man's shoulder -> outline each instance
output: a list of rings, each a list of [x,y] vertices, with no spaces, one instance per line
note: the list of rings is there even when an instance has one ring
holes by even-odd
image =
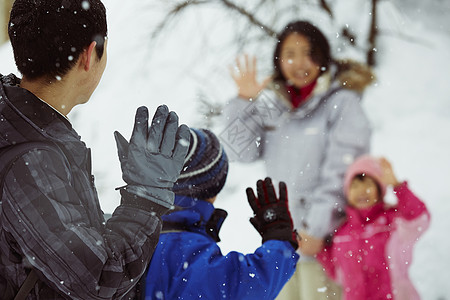
[[[79,142],[80,137],[73,129],[69,121],[59,114],[47,104],[28,91],[20,87],[9,84],[5,84],[4,76],[0,85],[0,133],[0,148],[10,145],[39,141],[48,142],[58,142],[64,146],[68,141]]]
[[[37,142],[27,142],[0,148],[0,184],[3,185],[5,176],[17,165],[19,169],[23,165],[26,167],[24,172],[18,172],[24,176],[28,171],[31,174],[36,173],[38,169],[43,169],[48,170],[53,165],[56,169],[67,170],[71,169],[68,159],[59,146],[52,142],[48,141],[39,141]]]

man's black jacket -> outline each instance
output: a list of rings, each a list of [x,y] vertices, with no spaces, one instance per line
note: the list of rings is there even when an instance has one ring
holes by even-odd
[[[40,278],[39,283],[31,294],[33,299],[56,299],[63,298],[86,299],[106,299],[119,298],[132,288],[145,270],[156,246],[161,228],[161,219],[154,213],[123,204],[117,208],[110,219],[105,223],[91,173],[90,151],[82,141],[67,119],[31,93],[17,86],[20,82],[14,75],[0,76],[0,148],[29,141],[50,141],[56,143],[66,155],[53,151],[44,150],[28,152],[18,159],[6,175],[0,205],[0,294],[8,287],[18,290],[31,268],[36,270]]]

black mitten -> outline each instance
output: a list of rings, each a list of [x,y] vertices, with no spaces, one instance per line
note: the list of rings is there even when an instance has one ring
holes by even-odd
[[[293,230],[293,223],[290,212],[288,208],[287,188],[284,182],[279,182],[279,190],[280,195],[279,200],[276,196],[274,187],[270,178],[266,178],[264,181],[260,180],[257,181],[257,193],[258,197],[256,197],[252,188],[247,188],[246,191],[249,204],[254,212],[254,216],[249,220],[252,224],[261,235],[263,243],[268,240],[285,240],[290,242],[296,250],[298,247],[297,234],[295,230]]]

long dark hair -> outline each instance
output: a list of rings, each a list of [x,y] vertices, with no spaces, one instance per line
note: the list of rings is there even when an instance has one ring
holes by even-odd
[[[305,21],[295,21],[286,25],[283,31],[278,34],[278,41],[273,55],[274,73],[274,80],[279,80],[286,81],[286,79],[281,72],[280,61],[280,56],[281,48],[285,40],[290,34],[295,33],[299,34],[307,38],[311,47],[311,57],[314,62],[319,65],[322,73],[326,71],[332,61],[329,44],[327,39],[319,29],[310,23]]]

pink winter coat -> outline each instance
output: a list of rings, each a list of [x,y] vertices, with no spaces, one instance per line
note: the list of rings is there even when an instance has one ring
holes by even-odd
[[[329,276],[341,284],[344,291],[345,299],[349,300],[392,299],[405,299],[412,300],[420,298],[408,276],[408,270],[412,260],[412,253],[413,247],[418,238],[428,227],[430,220],[430,216],[425,204],[416,197],[409,189],[406,182],[394,189],[398,199],[398,204],[394,207],[387,207],[384,203],[380,203],[366,210],[358,210],[351,207],[347,207],[347,220],[337,231],[333,238],[332,245],[323,249],[317,256],[318,261],[322,264]]]

